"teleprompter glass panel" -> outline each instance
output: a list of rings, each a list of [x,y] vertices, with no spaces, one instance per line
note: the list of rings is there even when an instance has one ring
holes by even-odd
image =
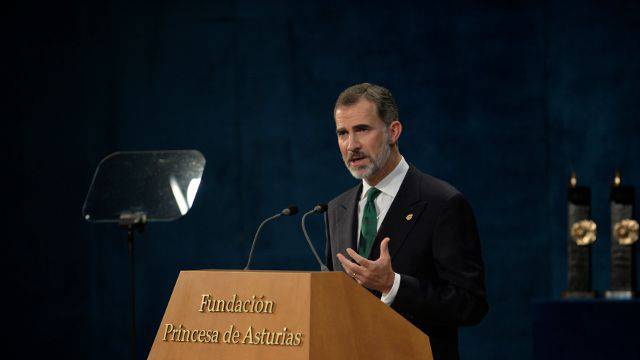
[[[186,214],[192,206],[200,184],[205,164],[205,157],[198,150],[174,150],[172,151],[145,151],[117,152],[107,156],[99,164],[95,172],[82,212],[85,219],[91,222],[119,222],[121,217],[131,214],[143,214],[147,222],[174,220]]]

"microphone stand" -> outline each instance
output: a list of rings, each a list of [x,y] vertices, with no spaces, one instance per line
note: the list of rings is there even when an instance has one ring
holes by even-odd
[[[249,270],[250,268],[250,264],[252,260],[254,250],[256,242],[257,239],[262,228],[266,223],[279,217],[283,215],[283,213],[282,212],[275,215],[264,220],[259,226],[254,236],[250,252],[247,263],[244,269],[245,270]]]
[[[308,212],[303,215],[301,221],[301,226],[306,240],[321,269],[321,271],[329,271],[329,270],[326,265],[322,262],[315,249],[311,241],[306,228],[305,221],[307,216],[313,213],[319,213],[320,208],[317,205],[315,208]]]

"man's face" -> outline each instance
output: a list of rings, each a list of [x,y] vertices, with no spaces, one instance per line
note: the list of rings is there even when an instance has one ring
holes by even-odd
[[[339,106],[335,112],[336,131],[340,150],[344,163],[353,176],[358,179],[367,179],[385,165],[390,156],[391,150],[389,139],[388,128],[378,116],[375,104],[365,99],[360,99],[356,104],[348,106]]]

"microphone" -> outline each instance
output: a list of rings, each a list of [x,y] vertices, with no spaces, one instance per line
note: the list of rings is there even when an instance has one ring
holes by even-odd
[[[282,216],[292,216],[298,212],[298,208],[294,205],[290,205],[279,213],[268,218],[263,221],[259,226],[254,236],[250,252],[247,263],[244,270],[249,270],[256,242],[260,232],[262,228],[266,223],[270,221],[278,218]]]
[[[304,235],[309,246],[319,265],[320,265],[321,271],[329,271],[326,265],[322,262],[315,249],[311,241],[306,229],[305,222],[307,216],[314,213],[319,214],[324,213],[327,209],[327,205],[322,203],[316,205],[313,209],[304,214],[301,221],[301,225]]]

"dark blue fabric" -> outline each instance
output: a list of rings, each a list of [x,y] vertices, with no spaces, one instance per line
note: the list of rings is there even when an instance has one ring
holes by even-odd
[[[259,221],[293,202],[305,209],[332,198],[355,183],[340,161],[332,115],[333,104],[339,92],[355,82],[370,81],[388,86],[397,98],[404,127],[399,150],[419,168],[456,186],[466,195],[476,215],[486,267],[490,313],[479,326],[460,330],[461,355],[468,359],[532,359],[530,299],[560,294],[566,284],[566,185],[571,167],[578,173],[578,182],[592,187],[593,215],[600,229],[593,251],[595,289],[608,288],[608,190],[615,168],[622,170],[623,182],[640,187],[640,107],[636,104],[640,90],[640,4],[636,1],[586,2],[577,0],[396,2],[292,1],[115,0],[110,2],[74,1],[63,2],[21,2],[9,6],[4,57],[9,96],[3,109],[11,163],[5,164],[7,231],[4,239],[8,287],[14,290],[18,320],[9,329],[23,356],[103,359],[128,357],[128,276],[125,234],[115,227],[86,224],[79,213],[95,167],[102,157],[117,150],[198,148],[208,160],[200,192],[190,213],[178,222],[151,225],[136,245],[140,359],[150,347],[179,270],[207,268],[242,268]],[[299,229],[299,218],[284,218],[267,225],[256,248],[255,268],[317,269]],[[322,219],[314,217],[307,223],[316,246],[323,247]]]
[[[640,307],[640,300],[624,301],[590,300],[539,300],[532,303],[534,351],[534,358],[538,360],[565,360],[636,359],[640,358]]]

